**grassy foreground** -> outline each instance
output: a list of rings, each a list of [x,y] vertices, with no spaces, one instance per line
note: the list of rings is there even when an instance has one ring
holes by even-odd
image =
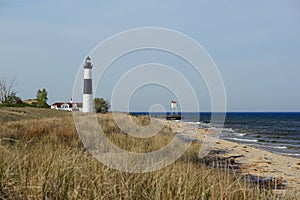
[[[6,113],[6,117],[0,117],[0,199],[275,199],[280,198],[268,190],[260,189],[243,182],[233,173],[229,173],[226,169],[210,168],[204,165],[197,155],[199,148],[199,144],[193,144],[189,150],[176,162],[160,170],[148,173],[142,173],[138,174],[121,172],[110,168],[102,164],[91,156],[82,145],[75,128],[72,116],[66,112],[50,111],[45,109],[21,108],[13,108],[21,111],[0,110],[0,114]],[[99,122],[111,140],[123,149],[138,152],[148,152],[160,148],[172,139],[173,134],[170,128],[164,127],[158,135],[147,139],[137,139],[124,134],[118,127],[109,113],[105,115],[99,115]],[[135,117],[134,120],[143,125],[150,123],[146,117]],[[14,121],[13,112],[21,112],[17,116],[18,121]]]

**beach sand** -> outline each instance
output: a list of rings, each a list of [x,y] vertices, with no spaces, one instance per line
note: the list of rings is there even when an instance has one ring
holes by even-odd
[[[232,166],[237,166],[237,172],[242,176],[248,176],[255,177],[259,180],[273,180],[278,186],[282,184],[284,187],[277,189],[275,184],[275,191],[280,193],[291,192],[295,193],[300,196],[300,159],[292,157],[275,154],[264,150],[258,149],[242,144],[235,142],[228,141],[221,139],[216,139],[213,144],[211,148],[210,156],[214,156],[219,158],[229,159],[229,168],[232,163]],[[184,133],[189,127],[188,123],[182,123],[175,121],[164,121],[164,123],[171,127],[174,132],[180,133]],[[210,134],[210,131],[206,129],[198,129],[196,137],[193,135],[187,135],[187,137],[193,138],[201,143],[206,136],[207,138]]]

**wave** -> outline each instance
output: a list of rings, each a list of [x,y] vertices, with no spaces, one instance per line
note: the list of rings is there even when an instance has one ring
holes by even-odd
[[[196,122],[184,121],[180,121],[187,124],[196,125],[202,125],[206,126],[209,125],[209,124],[201,122]]]
[[[280,155],[294,156],[300,156],[300,154],[298,153],[284,153]]]
[[[240,136],[245,136],[247,134],[243,133],[235,133],[235,135]]]
[[[253,139],[249,139],[235,138],[226,138],[228,139],[238,141],[251,142],[258,142],[258,140]]]
[[[202,124],[202,122],[188,122],[186,123],[195,124]]]
[[[234,133],[235,131],[231,128],[223,128],[221,129],[223,132],[230,133]]]
[[[287,149],[289,147],[285,146],[264,146],[266,147],[280,149]]]

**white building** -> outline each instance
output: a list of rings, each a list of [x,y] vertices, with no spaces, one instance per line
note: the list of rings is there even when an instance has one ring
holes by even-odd
[[[65,102],[64,102],[57,102],[51,105],[51,109],[61,110],[68,111],[82,111],[82,103]]]

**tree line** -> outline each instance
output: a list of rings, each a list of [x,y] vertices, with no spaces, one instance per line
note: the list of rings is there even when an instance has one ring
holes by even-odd
[[[24,103],[21,98],[21,97],[17,96],[17,93],[15,89],[15,79],[14,79],[8,83],[4,77],[0,78],[0,101],[2,106],[29,106],[43,108],[48,108],[50,107],[47,102],[48,100],[48,93],[46,89],[45,88],[41,89],[38,89],[36,93],[36,97],[35,101],[30,104]],[[108,101],[102,98],[95,98],[94,101],[95,111],[98,113],[105,113],[109,111],[110,105]]]

